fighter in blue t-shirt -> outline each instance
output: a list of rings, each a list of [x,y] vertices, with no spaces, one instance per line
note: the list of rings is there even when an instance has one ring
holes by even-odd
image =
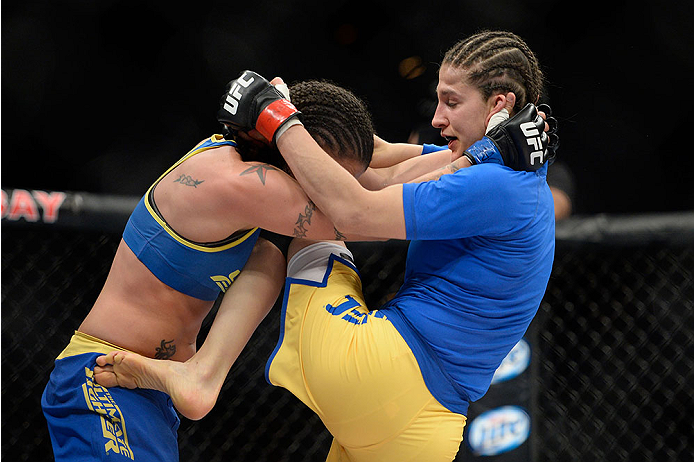
[[[539,306],[550,275],[554,253],[554,219],[551,193],[546,183],[547,165],[535,172],[513,172],[497,164],[485,164],[444,176],[436,182],[403,185],[403,200],[408,239],[412,241],[409,248],[404,283],[394,299],[382,308],[413,349],[429,387],[440,402],[456,412],[465,413],[468,401],[475,401],[484,395],[499,364],[524,333]]]
[[[402,185],[402,205],[407,238],[410,242],[403,285],[392,300],[378,310],[365,307],[359,275],[350,262],[348,250],[340,245],[324,243],[302,246],[290,257],[280,340],[266,368],[268,382],[288,389],[319,415],[335,438],[327,461],[420,460],[410,452],[414,444],[428,460],[453,460],[459,445],[469,403],[483,397],[499,364],[524,334],[540,305],[551,271],[554,252],[554,216],[552,196],[546,181],[547,164],[533,172],[519,172],[493,162],[457,171],[434,181]]]
[[[379,191],[367,191],[328,157],[296,123],[274,139],[300,185],[339,229],[358,230],[366,235],[411,240],[403,286],[392,300],[378,311],[364,306],[360,279],[344,246],[337,243],[295,243],[290,252],[281,336],[265,372],[270,383],[287,388],[318,414],[335,438],[327,460],[381,461],[386,460],[453,460],[460,444],[468,403],[484,395],[499,364],[524,334],[538,308],[550,276],[554,252],[554,216],[552,195],[546,181],[548,153],[544,122],[531,103],[466,149],[461,138],[474,122],[458,123],[457,106],[489,118],[515,102],[515,94],[501,92],[485,101],[455,66],[445,65],[439,73],[439,108],[434,120],[450,140],[449,147],[477,163],[495,158],[499,161],[459,170],[432,181],[392,186]],[[273,101],[262,81],[247,86],[238,116],[229,115],[229,124],[260,129],[272,118],[274,126],[286,126],[294,117],[275,103],[249,106],[257,98]]]

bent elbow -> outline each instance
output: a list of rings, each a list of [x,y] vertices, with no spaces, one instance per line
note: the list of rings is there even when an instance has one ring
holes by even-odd
[[[342,233],[358,233],[360,228],[359,224],[364,218],[363,209],[348,201],[345,201],[341,204],[335,204],[330,212],[330,217],[332,220],[335,228]]]

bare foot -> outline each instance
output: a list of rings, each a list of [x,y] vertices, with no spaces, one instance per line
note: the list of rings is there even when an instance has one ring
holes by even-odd
[[[121,386],[129,389],[142,388],[158,390],[168,394],[177,410],[188,419],[198,420],[205,416],[214,407],[225,377],[216,378],[193,358],[187,362],[183,363],[169,360],[157,360],[145,357],[135,353],[120,351],[114,351],[96,359],[97,365],[94,370],[94,375],[96,382],[105,387]]]

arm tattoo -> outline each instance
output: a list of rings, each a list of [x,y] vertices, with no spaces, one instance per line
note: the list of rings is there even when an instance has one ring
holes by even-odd
[[[173,182],[177,182],[179,183],[187,186],[191,186],[197,188],[197,186],[203,182],[205,181],[203,180],[196,180],[191,177],[191,176],[183,174],[182,174]]]
[[[267,172],[273,170],[278,170],[278,169],[266,164],[262,164],[256,165],[250,167],[241,173],[240,176],[246,175],[248,174],[257,173],[257,174],[263,185],[265,185],[266,178],[267,176]]]
[[[293,234],[294,237],[302,238],[306,237],[307,230],[306,225],[310,225],[311,220],[313,212],[316,208],[315,204],[310,199],[307,205],[306,205],[304,213],[300,213],[298,218],[295,224],[296,224]]]
[[[461,165],[459,158],[457,160],[428,174],[426,174],[417,179],[416,182],[420,182],[437,180],[444,175],[454,173],[462,168],[466,168],[466,165]]]
[[[340,232],[337,228],[334,227],[335,237],[335,239],[340,241],[344,241],[346,240],[346,236]]]
[[[161,346],[156,348],[156,353],[154,357],[156,359],[168,359],[172,357],[176,352],[176,347],[173,340],[169,341],[161,340]]]
[[[419,178],[418,181],[422,182],[427,181],[438,180],[442,176],[446,174],[452,173],[450,164],[440,168],[430,173]]]
[[[450,164],[448,166],[452,174],[453,173],[454,173],[462,168],[464,168],[470,166],[470,162],[467,158],[466,156],[461,156],[461,157],[457,159]]]

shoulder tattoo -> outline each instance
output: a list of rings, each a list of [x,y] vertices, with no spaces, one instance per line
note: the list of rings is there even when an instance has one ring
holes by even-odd
[[[250,174],[256,173],[264,186],[267,175],[267,171],[278,170],[278,169],[274,167],[267,164],[260,164],[258,165],[254,165],[243,171],[239,176],[242,176]]]
[[[197,186],[203,182],[205,181],[203,180],[198,180],[194,179],[190,176],[185,174],[181,174],[178,178],[174,180],[174,181],[186,186],[191,186],[197,188]]]

